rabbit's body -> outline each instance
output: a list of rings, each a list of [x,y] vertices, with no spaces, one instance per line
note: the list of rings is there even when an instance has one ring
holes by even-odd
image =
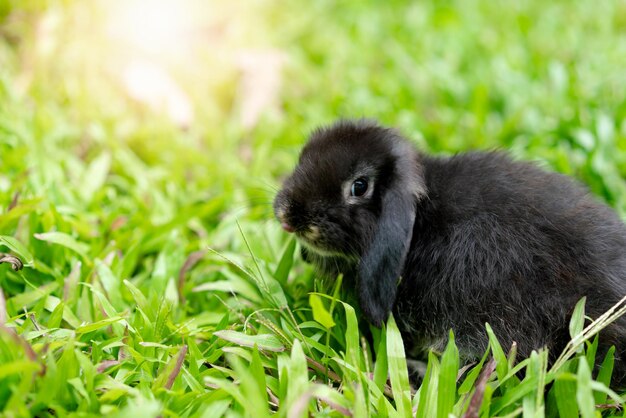
[[[305,247],[310,259],[326,276],[341,273],[353,278],[361,309],[370,322],[379,326],[393,310],[410,354],[443,349],[452,328],[463,359],[480,357],[488,345],[484,325],[488,321],[504,346],[517,342],[518,352],[526,357],[534,349],[549,346],[552,357],[558,355],[569,339],[568,330],[569,318],[578,299],[587,296],[586,313],[595,319],[626,295],[626,227],[611,209],[593,199],[584,188],[565,176],[544,171],[531,164],[515,162],[502,153],[471,153],[448,158],[434,158],[422,155],[396,132],[371,123],[345,122],[315,132],[303,150],[297,167],[275,199],[275,214],[287,231],[294,232]],[[623,355],[626,343],[626,323],[623,318],[602,332],[601,349],[618,344],[618,374],[624,376]]]
[[[568,324],[574,305],[583,296],[587,297],[586,310],[591,317],[598,317],[626,295],[626,228],[610,209],[592,199],[584,189],[565,176],[545,172],[530,164],[515,162],[500,153],[472,153],[444,159],[422,158],[422,163],[428,197],[418,203],[412,241],[406,261],[394,311],[409,346],[419,350],[433,348],[442,351],[449,329],[453,329],[462,355],[475,358],[483,353],[486,347],[484,323],[489,322],[503,345],[509,346],[516,341],[520,355],[528,356],[531,350],[545,346],[553,348],[552,355],[558,355],[569,339]],[[610,343],[626,343],[626,329],[623,321],[602,333]]]

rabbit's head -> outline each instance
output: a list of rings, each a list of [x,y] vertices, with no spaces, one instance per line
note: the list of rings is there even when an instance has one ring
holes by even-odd
[[[341,258],[353,266],[357,273],[357,292],[362,309],[372,323],[379,326],[385,321],[394,304],[398,281],[402,272],[411,240],[417,202],[426,194],[419,157],[412,145],[393,130],[381,127],[374,123],[365,121],[342,121],[332,126],[315,131],[302,151],[298,164],[277,195],[274,204],[275,215],[285,230],[294,233],[307,251],[313,254],[312,260],[321,264],[325,258]]]

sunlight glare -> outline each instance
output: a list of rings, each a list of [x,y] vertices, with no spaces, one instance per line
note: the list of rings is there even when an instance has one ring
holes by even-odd
[[[109,32],[112,38],[129,44],[140,52],[158,56],[174,55],[184,49],[188,44],[192,19],[191,2],[184,0],[131,0],[117,3],[109,23]]]
[[[170,67],[188,61],[192,56],[191,51],[193,27],[193,5],[190,0],[131,0],[122,2],[115,2],[108,20],[108,32],[110,39],[114,41],[119,54],[125,56],[119,70],[122,82],[129,97],[145,104],[154,110],[165,113],[180,126],[189,126],[194,118],[193,106],[187,95],[173,76]]]

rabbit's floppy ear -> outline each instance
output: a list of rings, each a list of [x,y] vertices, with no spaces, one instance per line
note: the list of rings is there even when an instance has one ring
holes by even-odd
[[[358,293],[360,305],[368,320],[375,326],[381,326],[392,310],[396,297],[398,284],[410,246],[415,218],[417,201],[426,194],[423,177],[415,152],[409,144],[404,141],[394,144],[396,162],[392,184],[383,194],[381,213],[372,239],[359,264],[358,277]]]

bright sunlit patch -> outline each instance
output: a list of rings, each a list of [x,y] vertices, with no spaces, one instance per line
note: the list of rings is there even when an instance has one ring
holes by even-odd
[[[192,3],[188,0],[130,0],[122,2],[110,2],[113,4],[108,27],[109,35],[114,39],[128,44],[141,52],[157,56],[167,56],[179,53],[189,45],[189,39],[192,29]]]
[[[281,73],[285,58],[282,52],[267,45],[269,41],[259,34],[265,33],[260,17],[249,4],[224,0],[96,0],[92,2],[76,2],[71,8],[72,16],[58,25],[58,33],[49,34],[51,25],[42,25],[40,45],[47,45],[44,41],[49,41],[49,59],[62,50],[60,57],[73,57],[67,68],[78,70],[99,88],[115,93],[122,89],[124,98],[143,105],[160,116],[165,115],[182,128],[194,125],[195,115],[201,112],[220,112],[223,105],[232,106],[229,114],[238,115],[244,130],[251,130],[267,115],[277,115],[280,111],[279,94],[282,80]],[[63,42],[65,36],[72,43]]]
[[[188,127],[193,121],[193,110],[191,102],[185,93],[163,67],[151,62],[138,60],[134,60],[128,64],[123,73],[123,81],[126,89],[129,96],[138,101],[145,103],[154,110],[166,113],[172,121],[176,122],[179,126]]]
[[[193,121],[193,106],[187,95],[172,75],[171,66],[181,65],[183,61],[187,62],[191,55],[191,46],[194,40],[192,36],[195,31],[193,18],[194,8],[193,0],[130,0],[107,3],[108,14],[107,32],[110,39],[114,42],[116,50],[123,58],[118,71],[128,95],[132,98],[147,105],[152,109],[166,114],[180,126],[189,126]]]

